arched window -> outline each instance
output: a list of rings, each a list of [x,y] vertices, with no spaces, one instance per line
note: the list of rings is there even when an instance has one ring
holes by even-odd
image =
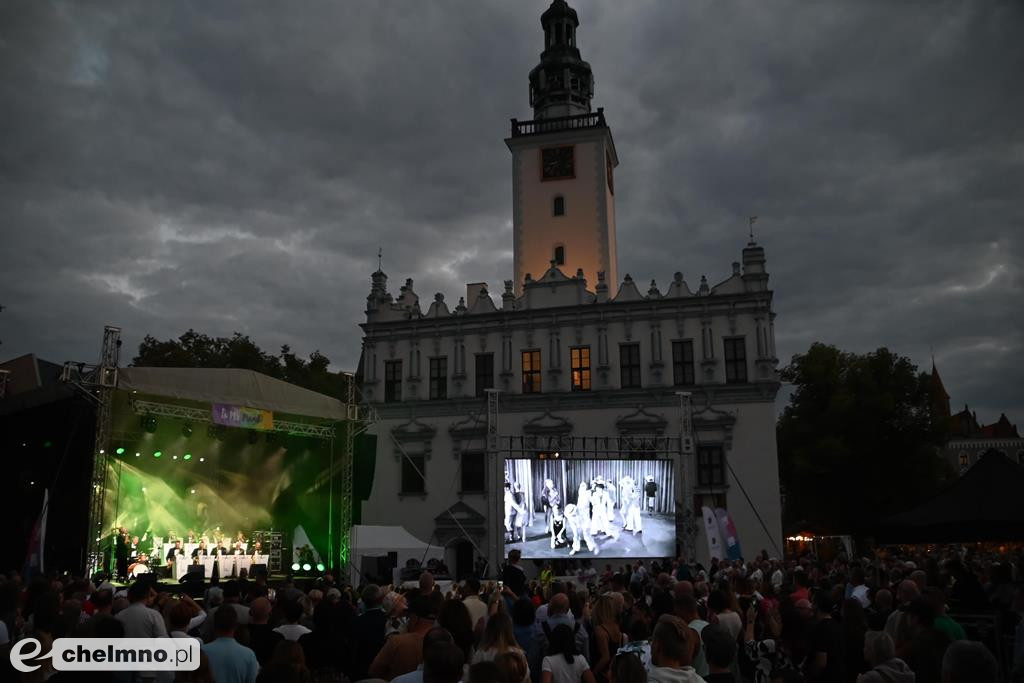
[[[556,265],[560,266],[565,264],[565,249],[563,245],[557,245],[554,249],[554,253],[553,257]]]
[[[966,451],[960,451],[959,456],[959,462],[961,468],[966,468],[969,464],[969,457]]]
[[[565,215],[565,200],[563,196],[556,196],[553,201],[553,216],[561,216]]]

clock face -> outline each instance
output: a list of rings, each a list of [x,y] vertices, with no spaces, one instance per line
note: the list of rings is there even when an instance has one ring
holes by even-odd
[[[574,146],[562,146],[560,147],[546,148],[541,150],[542,180],[548,180],[574,177]]]

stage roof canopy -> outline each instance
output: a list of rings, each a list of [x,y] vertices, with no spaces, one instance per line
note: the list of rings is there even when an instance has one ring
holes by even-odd
[[[254,371],[239,369],[145,367],[128,367],[118,369],[118,388],[152,396],[160,396],[183,400],[244,406],[292,415],[310,417],[333,421],[343,421],[346,417],[345,405],[339,400]]]
[[[914,509],[882,520],[878,526],[879,541],[901,543],[1008,541],[1024,538],[1024,507],[1020,499],[1024,486],[1024,468],[997,451],[991,450],[979,459],[977,463],[939,494]]]

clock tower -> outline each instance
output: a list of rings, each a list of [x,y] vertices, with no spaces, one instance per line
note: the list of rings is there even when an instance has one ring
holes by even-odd
[[[513,156],[514,282],[516,293],[521,293],[526,275],[538,280],[553,263],[569,277],[582,270],[589,289],[594,290],[600,272],[612,288],[617,280],[613,173],[618,161],[612,137],[601,108],[591,112],[594,82],[590,65],[581,59],[577,42],[578,14],[563,0],[554,0],[540,18],[544,33],[544,48],[539,63],[529,74],[529,94],[535,117],[529,121],[512,120],[511,136],[505,140]]]

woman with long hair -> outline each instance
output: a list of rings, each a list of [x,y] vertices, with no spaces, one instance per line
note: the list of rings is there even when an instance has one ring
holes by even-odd
[[[506,655],[516,655],[522,659],[525,671],[521,683],[529,683],[529,670],[525,653],[518,643],[515,637],[512,618],[503,610],[492,614],[488,620],[481,637],[480,644],[469,663],[474,664],[484,661],[493,661],[501,665],[500,661]],[[513,681],[517,679],[509,679]]]
[[[610,595],[601,595],[592,609],[591,622],[596,645],[595,662],[592,670],[598,683],[607,683],[609,670],[612,657],[626,641],[619,627],[619,613],[615,599]]]
[[[541,683],[596,683],[593,674],[585,657],[577,651],[573,629],[566,624],[560,624],[551,631],[549,638],[548,655],[543,658],[542,665]]]

